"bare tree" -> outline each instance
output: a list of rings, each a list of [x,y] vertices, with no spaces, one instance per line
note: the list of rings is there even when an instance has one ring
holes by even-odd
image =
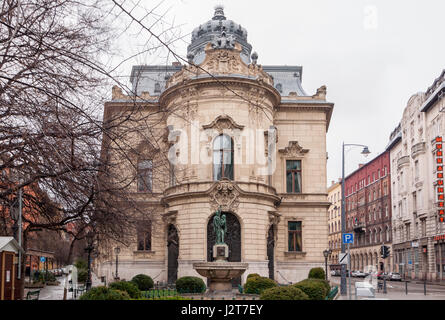
[[[132,96],[131,90],[112,75],[127,58],[113,65],[112,45],[117,31],[108,23],[120,17],[121,8],[115,4],[103,0],[89,1],[61,0],[4,0],[0,6],[0,172],[0,200],[2,233],[6,233],[12,222],[8,209],[14,200],[19,189],[24,190],[23,247],[27,248],[29,235],[43,230],[65,232],[72,237],[71,250],[76,241],[84,239],[88,231],[93,230],[99,239],[121,241],[125,232],[132,229],[137,218],[129,216],[128,212],[142,212],[140,204],[128,194],[128,189],[135,181],[136,160],[140,154],[150,152],[152,157],[161,153],[155,140],[151,140],[152,147],[147,150],[140,150],[125,142],[137,136],[141,139],[149,140],[158,134],[159,124],[164,116],[162,112],[141,117],[141,100],[134,95],[134,107],[124,112],[115,113],[102,122],[103,103],[108,99],[107,89],[114,83]],[[152,46],[148,38],[141,53],[162,48],[163,43]],[[119,156],[111,158],[106,152],[101,154],[101,150],[111,150]],[[131,20],[119,31],[123,33],[130,31]],[[120,171],[124,162],[135,170]],[[159,33],[164,36],[173,29],[169,27]],[[155,15],[154,23],[163,20],[162,15]],[[144,216],[150,216],[150,209],[144,208]],[[147,10],[144,19],[155,13]],[[165,162],[161,162],[162,171],[169,165]],[[71,260],[72,249],[66,259]]]

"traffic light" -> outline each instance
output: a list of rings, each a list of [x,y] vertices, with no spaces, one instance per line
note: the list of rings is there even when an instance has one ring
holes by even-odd
[[[390,248],[388,246],[382,245],[380,249],[381,258],[384,259],[388,257],[389,257],[390,253]]]

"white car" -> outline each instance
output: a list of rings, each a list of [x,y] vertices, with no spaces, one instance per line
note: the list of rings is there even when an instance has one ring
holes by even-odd
[[[401,275],[398,273],[390,273],[388,278],[390,279],[388,280],[397,281],[401,281],[402,279]]]
[[[354,276],[359,277],[366,277],[366,273],[365,273],[362,271],[356,271],[356,275]]]

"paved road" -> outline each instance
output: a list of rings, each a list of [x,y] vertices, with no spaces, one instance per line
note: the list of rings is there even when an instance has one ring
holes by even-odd
[[[383,294],[381,289],[379,293],[376,289],[376,299],[403,300],[445,300],[445,286],[432,284],[427,284],[426,289],[426,295],[424,295],[424,283],[417,283],[413,281],[408,283],[408,294],[406,294],[405,282],[395,281],[387,281],[387,294]],[[354,283],[358,281],[360,282],[365,280],[362,278],[351,278],[351,295],[354,300],[354,295],[355,289]],[[331,283],[336,285],[340,285],[340,277],[331,277]],[[348,295],[344,296],[340,296],[338,300],[348,300]],[[348,287],[348,281],[347,283],[347,289]]]

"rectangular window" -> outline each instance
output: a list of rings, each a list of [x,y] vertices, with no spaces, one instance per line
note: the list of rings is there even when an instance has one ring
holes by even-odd
[[[421,220],[421,236],[424,237],[426,236],[426,218],[422,219]]]
[[[151,192],[152,190],[152,171],[153,167],[152,160],[143,160],[138,163],[137,174],[138,193],[139,192]]]
[[[137,246],[138,244],[137,250],[140,251],[151,251],[151,242],[152,226],[150,221],[143,221],[138,224],[137,231]]]
[[[302,192],[301,183],[302,185],[301,178],[301,160],[287,160],[286,163],[286,177],[287,193],[300,193]]]
[[[292,221],[288,222],[288,251],[291,252],[301,252],[302,250],[302,225],[301,221],[299,222],[295,221]]]

